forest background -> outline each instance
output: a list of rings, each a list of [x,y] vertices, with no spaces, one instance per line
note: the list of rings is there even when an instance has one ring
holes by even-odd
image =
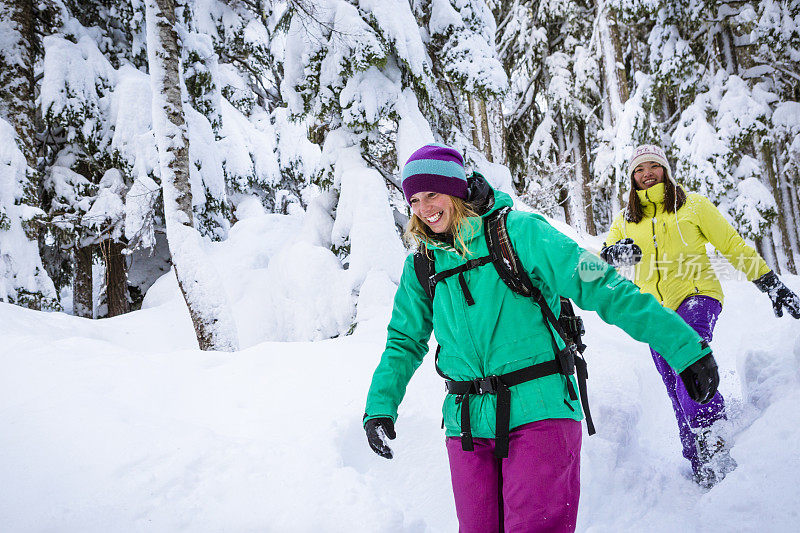
[[[304,336],[323,339],[351,331],[359,308],[378,278],[396,282],[405,249],[399,236],[409,214],[399,184],[400,167],[413,150],[426,142],[446,142],[464,152],[469,166],[525,204],[587,235],[603,235],[629,191],[626,160],[636,144],[655,143],[666,147],[680,184],[708,196],[778,273],[795,273],[800,260],[800,11],[799,1],[525,0],[299,0],[286,2],[254,0],[0,0],[0,300],[36,309],[67,311],[84,318],[114,316],[139,308],[149,287],[174,264],[202,346],[236,350],[237,342],[212,272],[204,270],[203,243],[227,239],[232,225],[250,210],[304,216],[317,222],[297,238],[310,246],[296,253],[316,258],[305,277],[347,272],[337,287],[353,304]]]

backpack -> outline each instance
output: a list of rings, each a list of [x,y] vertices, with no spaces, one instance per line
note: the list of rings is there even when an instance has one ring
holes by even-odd
[[[509,387],[534,379],[554,374],[564,374],[569,396],[573,401],[579,399],[568,377],[577,371],[577,379],[582,407],[586,418],[588,435],[593,435],[595,431],[588,404],[586,381],[588,377],[586,362],[582,355],[586,348],[581,338],[585,333],[582,319],[575,314],[570,299],[561,297],[561,315],[557,319],[538,287],[531,281],[510,241],[506,223],[511,208],[505,207],[484,218],[484,227],[489,256],[468,260],[464,265],[436,273],[434,260],[423,245],[413,256],[415,273],[428,298],[433,299],[437,282],[456,274],[468,305],[473,305],[474,301],[463,276],[463,272],[491,262],[502,281],[516,294],[532,298],[541,310],[545,323],[550,325],[550,331],[556,356],[555,360],[537,364],[499,376],[490,376],[469,381],[455,381],[442,372],[438,364],[438,358],[441,347],[437,347],[435,367],[438,374],[445,379],[448,393],[456,395],[456,402],[461,404],[461,432],[462,448],[466,451],[474,450],[469,417],[469,396],[475,394],[497,394],[496,442],[495,454],[498,458],[507,457],[510,410],[510,396]],[[565,348],[559,350],[553,331],[557,333],[565,344]],[[485,185],[484,177],[477,175]]]

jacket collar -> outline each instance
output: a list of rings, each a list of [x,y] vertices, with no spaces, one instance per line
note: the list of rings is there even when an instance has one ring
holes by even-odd
[[[663,209],[665,193],[665,186],[663,182],[644,190],[637,190],[636,192],[642,206],[645,215],[650,216]]]

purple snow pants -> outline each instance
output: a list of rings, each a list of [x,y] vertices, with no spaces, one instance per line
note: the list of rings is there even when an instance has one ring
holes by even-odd
[[[690,398],[678,373],[668,365],[661,355],[651,349],[652,356],[657,369],[661,375],[671,401],[678,424],[681,442],[683,447],[683,454],[691,463],[695,471],[699,463],[693,430],[708,427],[716,421],[725,418],[724,399],[718,391],[710,402],[704,405],[697,403]],[[719,301],[711,297],[699,295],[687,297],[675,311],[709,343],[712,339],[714,327],[722,306]]]
[[[494,439],[474,438],[474,452],[462,451],[460,437],[447,437],[446,442],[460,533],[489,533],[502,531],[506,533],[537,532],[571,532],[575,531],[580,489],[580,472],[581,423],[570,419],[549,419],[523,425],[509,433],[509,458],[499,459],[494,457]],[[504,529],[499,526],[502,520]]]

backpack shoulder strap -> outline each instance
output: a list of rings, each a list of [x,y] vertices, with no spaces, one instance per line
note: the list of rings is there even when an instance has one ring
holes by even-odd
[[[507,218],[511,209],[507,207],[499,210],[491,216],[484,218],[484,226],[487,245],[493,263],[501,280],[515,293],[527,297],[533,296],[534,287],[523,267],[516,252],[511,244],[507,229]]]
[[[433,299],[435,286],[431,279],[435,274],[435,262],[432,254],[429,254],[426,246],[421,244],[419,248],[414,254],[413,260],[415,272],[419,282],[429,299]]]
[[[508,287],[515,293],[532,298],[538,304],[546,322],[550,324],[566,345],[561,351],[556,348],[556,359],[567,358],[563,368],[574,368],[577,372],[577,381],[580,391],[580,399],[585,416],[589,435],[595,434],[595,429],[589,408],[586,382],[588,375],[586,362],[581,355],[586,347],[581,341],[580,336],[584,333],[582,320],[575,314],[570,301],[562,297],[560,303],[562,319],[556,317],[538,287],[533,284],[510,241],[506,223],[510,208],[506,207],[484,220],[487,243],[492,261],[499,276]],[[567,380],[570,397],[575,398],[574,390]],[[551,333],[555,348],[555,337],[551,329]]]
[[[545,318],[560,336],[565,343],[570,344],[572,340],[556,317],[539,289],[532,282],[511,243],[507,228],[507,217],[512,208],[506,207],[499,210],[492,216],[486,218],[484,222],[487,245],[494,265],[501,280],[514,292],[523,296],[533,298],[539,306]]]

